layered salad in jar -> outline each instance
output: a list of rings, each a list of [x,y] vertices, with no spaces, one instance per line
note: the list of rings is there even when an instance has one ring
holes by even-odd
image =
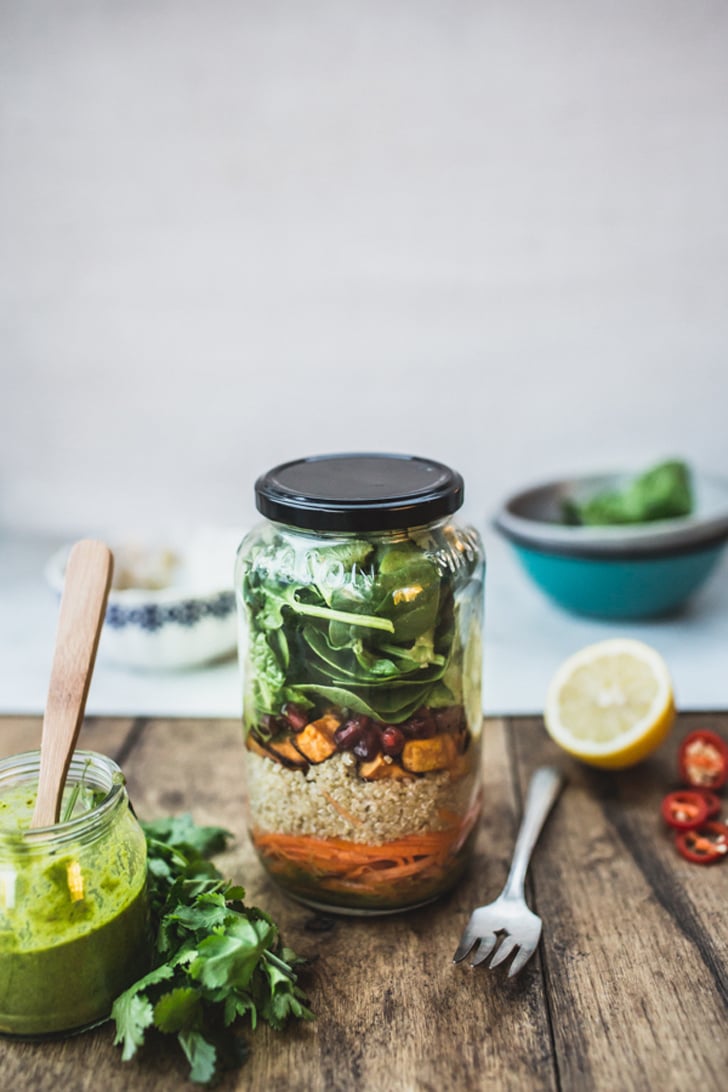
[[[241,651],[245,682],[244,729],[247,757],[248,820],[251,837],[265,868],[290,894],[313,906],[360,913],[396,911],[432,900],[454,884],[467,863],[481,806],[480,773],[483,562],[477,533],[442,521],[417,530],[348,536],[312,535],[277,524],[265,524],[245,540],[239,555],[236,581],[242,620]]]

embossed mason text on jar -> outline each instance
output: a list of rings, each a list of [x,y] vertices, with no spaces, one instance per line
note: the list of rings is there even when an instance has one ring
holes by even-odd
[[[288,893],[309,905],[351,913],[388,913],[428,902],[455,884],[469,859],[481,806],[481,640],[484,563],[479,535],[451,518],[462,504],[463,484],[459,474],[432,460],[397,455],[359,454],[310,457],[275,468],[256,482],[256,503],[267,520],[245,538],[238,552],[235,581],[240,621],[240,652],[244,681],[244,727],[249,831],[263,865]]]

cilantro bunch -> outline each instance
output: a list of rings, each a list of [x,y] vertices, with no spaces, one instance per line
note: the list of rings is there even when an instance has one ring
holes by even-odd
[[[154,935],[152,970],[118,997],[111,1013],[116,1025],[115,1043],[122,1044],[122,1060],[129,1060],[143,1044],[149,1027],[176,1037],[190,1065],[190,1080],[208,1084],[222,1070],[242,1064],[248,1049],[233,1027],[240,1016],[248,1019],[254,1029],[259,1018],[280,1030],[290,1017],[313,1019],[304,991],[298,985],[294,968],[303,961],[282,944],[275,922],[259,908],[244,906],[245,889],[225,881],[208,856],[225,848],[230,833],[221,828],[196,826],[189,815],[142,824],[148,845],[148,885]]]

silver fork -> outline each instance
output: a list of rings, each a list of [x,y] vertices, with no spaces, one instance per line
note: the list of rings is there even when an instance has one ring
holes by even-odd
[[[509,978],[515,976],[536,951],[542,931],[542,920],[527,907],[524,894],[524,882],[530,858],[546,819],[566,781],[560,771],[552,767],[541,767],[536,770],[529,785],[522,819],[516,842],[510,870],[503,890],[495,901],[474,910],[464,930],[453,959],[455,963],[462,962],[477,942],[470,966],[482,964],[495,952],[490,963],[491,969],[502,963],[518,948],[508,971]]]

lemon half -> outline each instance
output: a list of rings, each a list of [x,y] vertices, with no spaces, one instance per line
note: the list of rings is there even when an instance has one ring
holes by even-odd
[[[555,674],[548,691],[544,716],[547,730],[558,746],[589,765],[616,769],[635,765],[653,752],[667,736],[675,719],[673,688],[668,668],[659,653],[644,643],[630,639],[612,639],[585,647],[565,661]]]

